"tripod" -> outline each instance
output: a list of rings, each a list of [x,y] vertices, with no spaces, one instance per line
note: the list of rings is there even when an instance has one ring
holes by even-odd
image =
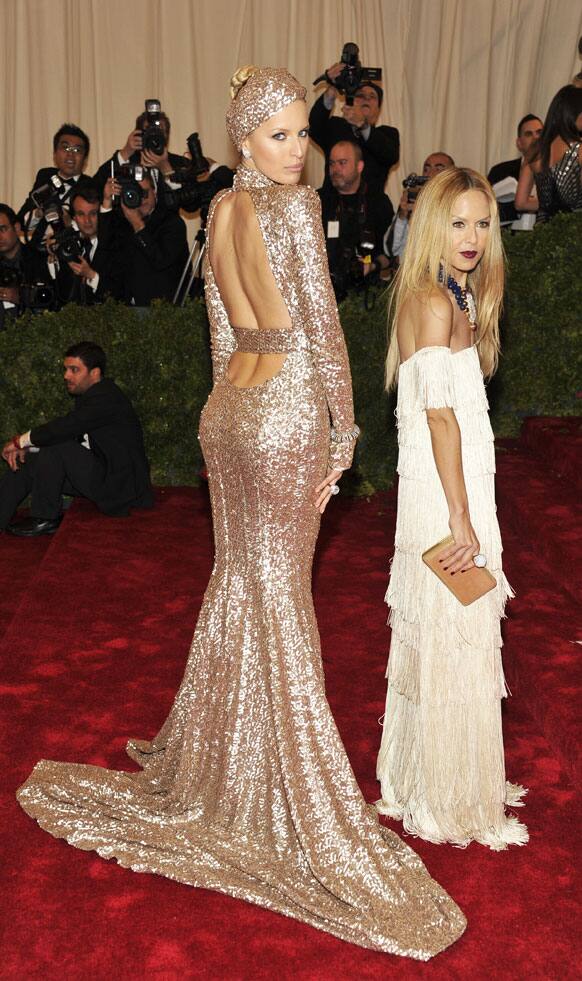
[[[190,293],[195,278],[197,275],[200,285],[202,281],[201,268],[201,264],[206,248],[206,240],[205,231],[202,226],[196,235],[182,274],[172,301],[174,305],[182,307]],[[183,285],[188,275],[190,273],[187,284],[180,298]]]

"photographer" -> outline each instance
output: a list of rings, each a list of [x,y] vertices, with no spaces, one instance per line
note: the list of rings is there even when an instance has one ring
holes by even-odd
[[[49,272],[55,283],[59,305],[73,302],[82,305],[91,305],[102,302],[109,295],[116,295],[119,289],[114,277],[114,260],[108,241],[110,232],[100,228],[100,198],[97,188],[91,184],[84,182],[70,197],[70,210],[72,221],[69,234],[65,236],[65,256],[62,245],[58,248],[53,237],[49,238],[48,249],[48,262]]]
[[[17,220],[22,227],[31,232],[43,219],[43,206],[39,207],[33,197],[57,201],[62,208],[68,210],[71,195],[78,182],[85,179],[83,173],[86,165],[90,147],[89,137],[76,125],[65,122],[53,136],[53,167],[41,168],[37,173],[31,193],[17,214]]]
[[[329,155],[333,146],[340,141],[355,141],[362,150],[364,166],[363,178],[370,190],[383,192],[390,169],[399,161],[399,134],[396,128],[386,125],[376,126],[383,99],[383,89],[374,82],[366,81],[355,92],[352,105],[344,104],[341,117],[331,115],[338,95],[338,89],[331,83],[317,100],[311,110],[309,120],[311,139],[320,146],[326,156],[326,181],[324,186],[329,186],[328,171]],[[327,69],[326,78],[332,82],[340,77],[346,63],[340,62]]]
[[[23,285],[49,284],[49,277],[45,259],[35,250],[19,240],[20,225],[12,208],[5,204],[0,204],[0,329],[5,323],[6,317],[16,317],[25,304]]]
[[[350,289],[362,288],[369,281],[367,277],[377,277],[381,269],[388,266],[388,261],[383,252],[383,239],[393,217],[393,209],[390,200],[383,192],[369,189],[363,179],[364,164],[360,145],[352,141],[340,141],[331,148],[329,164],[330,187],[324,186],[318,190],[322,203],[322,217],[331,278],[338,300],[342,299]]]
[[[419,191],[424,183],[445,169],[455,165],[452,157],[444,152],[439,151],[430,154],[426,159],[423,165],[421,178],[412,173],[403,183],[404,189],[398,207],[397,213],[384,239],[384,252],[390,257],[400,259],[403,253],[407,240],[409,223],[412,216]]]
[[[125,145],[100,166],[93,179],[101,193],[111,174],[111,164],[115,171],[127,164],[138,164],[152,170],[154,174],[154,186],[158,184],[158,173],[167,178],[175,171],[184,168],[188,162],[184,157],[168,152],[171,124],[167,115],[160,111],[149,111],[147,109],[136,118],[134,129],[129,133]],[[154,100],[146,100],[146,106],[160,105]]]
[[[74,408],[65,415],[33,427],[30,431],[15,436],[6,443],[1,454],[9,467],[0,480],[0,530],[6,529],[20,537],[33,537],[55,533],[61,521],[61,501],[63,493],[87,498],[95,503],[102,513],[112,516],[127,516],[131,508],[152,507],[153,498],[141,424],[129,399],[106,373],[106,354],[96,343],[85,341],[71,346],[64,355],[64,379],[68,394],[75,399]],[[30,492],[31,496],[31,517],[10,524],[14,511]]]
[[[105,184],[101,220],[110,238],[119,295],[130,305],[149,306],[152,300],[158,298],[172,299],[189,255],[185,222],[175,211],[168,209],[162,201],[158,201],[151,172],[147,170],[137,174],[130,187],[132,207],[127,205],[127,189],[116,179],[109,178]],[[112,210],[117,199],[119,206]]]

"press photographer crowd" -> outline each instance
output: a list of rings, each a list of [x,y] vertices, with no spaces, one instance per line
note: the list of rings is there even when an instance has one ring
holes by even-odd
[[[91,177],[87,176],[91,140],[79,125],[64,123],[53,137],[53,166],[39,169],[27,199],[17,211],[7,204],[0,204],[0,328],[25,311],[56,310],[67,303],[96,304],[109,296],[136,307],[147,307],[157,297],[177,304],[200,289],[205,219],[212,196],[233,183],[233,170],[204,157],[197,132],[190,135],[183,156],[169,151],[170,121],[157,100],[149,99],[124,144]],[[382,69],[362,67],[356,44],[346,43],[339,60],[314,81],[328,83],[310,111],[310,138],[325,154],[325,180],[319,191],[330,272],[338,300],[391,276],[403,253],[418,194],[426,182],[455,161],[442,148],[429,153],[419,171],[406,176],[396,212],[384,189],[390,170],[398,164],[400,152],[399,130],[389,125],[378,125],[384,94],[381,84]],[[503,225],[523,231],[558,212],[582,209],[582,80],[579,76],[558,91],[544,119],[529,111],[516,125],[517,158],[494,165],[487,174],[498,198]],[[184,216],[200,213],[202,227],[189,251]]]

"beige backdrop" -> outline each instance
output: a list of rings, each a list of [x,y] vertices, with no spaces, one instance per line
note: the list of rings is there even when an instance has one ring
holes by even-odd
[[[338,58],[344,41],[357,41],[364,64],[383,66],[386,95],[381,120],[399,127],[402,142],[401,165],[387,186],[395,203],[399,197],[398,182],[410,170],[418,170],[430,150],[445,149],[460,163],[485,171],[492,163],[514,156],[515,124],[529,110],[544,115],[553,94],[580,68],[575,49],[582,30],[581,0],[0,0],[0,97],[3,125],[0,129],[0,199],[20,207],[38,168],[52,163],[52,135],[63,121],[77,122],[92,140],[89,173],[123,143],[147,97],[159,97],[172,120],[171,149],[182,152],[189,132],[199,130],[205,152],[222,162],[235,161],[223,127],[229,77],[240,64],[288,66],[307,86],[312,101],[312,79]],[[317,186],[322,178],[321,155],[312,147],[306,170],[306,181]]]

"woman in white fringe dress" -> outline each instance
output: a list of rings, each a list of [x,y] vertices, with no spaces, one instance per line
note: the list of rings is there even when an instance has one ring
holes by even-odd
[[[494,445],[483,378],[495,371],[499,346],[498,320],[503,292],[503,255],[496,201],[485,178],[469,169],[449,168],[426,184],[417,202],[404,257],[395,286],[393,329],[387,362],[387,387],[398,383],[399,490],[395,550],[387,596],[392,632],[385,717],[377,770],[383,796],[376,806],[380,812],[402,820],[406,830],[427,840],[464,846],[474,840],[497,850],[528,841],[527,829],[505,807],[520,805],[525,789],[506,782],[500,701],[507,693],[502,669],[500,620],[512,591],[502,571],[502,547],[496,514]],[[483,555],[498,587],[465,608],[422,562],[423,552],[452,533],[454,543],[443,553],[449,569],[459,576]]]

